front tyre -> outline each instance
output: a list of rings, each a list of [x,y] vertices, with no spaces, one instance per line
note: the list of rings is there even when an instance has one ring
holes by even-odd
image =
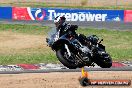
[[[57,49],[56,55],[60,62],[65,66],[70,69],[76,69],[78,67],[75,63],[75,57],[74,59],[71,55],[68,59],[65,55],[66,53],[64,49],[59,49],[58,51]]]
[[[102,68],[110,68],[112,65],[112,60],[109,54],[105,54],[105,55],[100,56],[98,60],[97,59],[96,64]]]

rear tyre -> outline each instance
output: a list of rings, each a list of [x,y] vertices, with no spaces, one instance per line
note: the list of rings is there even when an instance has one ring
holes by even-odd
[[[75,61],[73,57],[71,56],[68,58],[67,59],[64,55],[65,52],[64,49],[59,49],[58,51],[57,49],[56,55],[60,62],[65,66],[70,69],[76,69],[78,67],[75,63]],[[73,61],[70,61],[71,60]]]

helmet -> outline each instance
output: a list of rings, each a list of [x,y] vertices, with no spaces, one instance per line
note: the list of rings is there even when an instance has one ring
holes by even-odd
[[[65,22],[66,18],[63,16],[57,16],[54,20],[54,22],[56,26],[57,27]]]

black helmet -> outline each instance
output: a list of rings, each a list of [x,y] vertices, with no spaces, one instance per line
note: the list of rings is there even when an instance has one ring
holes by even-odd
[[[66,18],[63,16],[58,16],[54,19],[54,23],[57,25],[63,24],[65,22]]]

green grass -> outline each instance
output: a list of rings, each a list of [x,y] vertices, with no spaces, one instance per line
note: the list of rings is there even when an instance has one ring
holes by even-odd
[[[46,35],[49,29],[49,27],[45,26],[31,25],[25,25],[27,24],[23,25],[19,24],[14,25],[10,24],[0,24],[0,31],[11,31],[17,33],[24,33],[28,34],[41,35]]]
[[[90,35],[95,34],[101,38],[105,39],[104,40],[102,43],[106,46],[106,51],[110,53],[113,59],[113,60],[120,61],[132,60],[132,31],[128,31],[110,30],[102,29],[84,28],[78,28],[80,29],[76,31],[79,33],[85,34],[86,36]],[[27,63],[32,63],[30,64],[37,63],[48,63],[50,62],[57,63],[59,62],[56,57],[54,52],[49,48],[39,47],[35,48],[31,48],[29,49],[27,48],[22,50],[22,53],[13,51],[14,52],[6,53],[4,54],[0,53],[0,64],[10,64]],[[49,27],[36,25],[24,25],[16,24],[18,25],[4,24],[0,24],[0,32],[5,31],[12,31],[14,33],[18,33],[32,35],[41,36],[39,35],[43,36],[47,35],[48,31],[52,28]]]
[[[88,29],[86,30],[78,30],[79,33],[82,33],[86,35],[95,34],[99,36],[99,37],[104,39],[104,41],[102,42],[105,46],[106,44],[106,49],[111,55],[114,60],[120,60],[118,61],[122,60],[126,61],[124,60],[132,60],[132,31],[127,31],[111,30],[106,30],[104,29],[100,30],[92,29]]]
[[[2,65],[9,64],[13,64],[26,63],[30,64],[45,63],[58,63],[57,58],[56,59],[55,54],[52,53],[54,52],[50,53],[45,54],[47,53],[33,54],[28,55],[26,54],[17,54],[11,55],[13,54],[9,55],[0,55],[0,64],[4,64]]]
[[[12,64],[27,63],[31,64],[42,63],[51,63],[51,62],[55,63],[59,63],[59,62],[56,57],[54,52],[49,48],[41,47],[43,48],[37,47],[35,48],[25,48],[19,51],[21,52],[18,52],[18,51],[14,49],[15,50],[10,49],[12,50],[8,49],[10,50],[9,53],[0,53],[0,64]],[[52,28],[46,26],[30,25],[24,25],[18,24],[14,25],[10,24],[0,24],[0,32],[12,32],[16,34],[20,34],[18,33],[25,35],[30,35],[43,36],[47,36],[48,31]],[[43,39],[42,41],[44,41]]]
[[[105,6],[101,5],[103,6],[95,6],[97,5],[93,6],[87,6],[83,5],[85,6],[80,5],[76,6],[78,5],[70,5],[62,3],[58,3],[57,5],[57,3],[53,5],[53,3],[48,3],[40,2],[42,3],[32,2],[18,2],[20,3],[16,2],[17,3],[14,2],[12,3],[0,3],[1,6],[11,6],[26,7],[35,7],[40,8],[44,7],[53,8],[57,7],[60,8],[72,8],[87,9],[110,9],[114,10],[112,9],[123,10],[131,10],[132,8],[132,4],[128,5],[120,5],[114,6],[116,5],[110,6],[112,5]]]
[[[25,4],[24,6],[28,7],[40,7],[38,8],[42,7],[55,8],[55,7],[62,8],[73,8],[86,9],[112,9],[113,11],[113,9],[117,10],[115,9],[120,10],[125,10],[123,9],[127,10],[131,10],[132,9],[132,5],[128,6],[113,6],[115,5],[111,6],[71,6],[63,4],[53,5],[48,5],[45,3],[35,3],[31,4],[29,3],[30,4]],[[22,4],[18,3],[20,4],[18,6],[22,6],[24,5]],[[17,4],[15,5],[17,6]]]

